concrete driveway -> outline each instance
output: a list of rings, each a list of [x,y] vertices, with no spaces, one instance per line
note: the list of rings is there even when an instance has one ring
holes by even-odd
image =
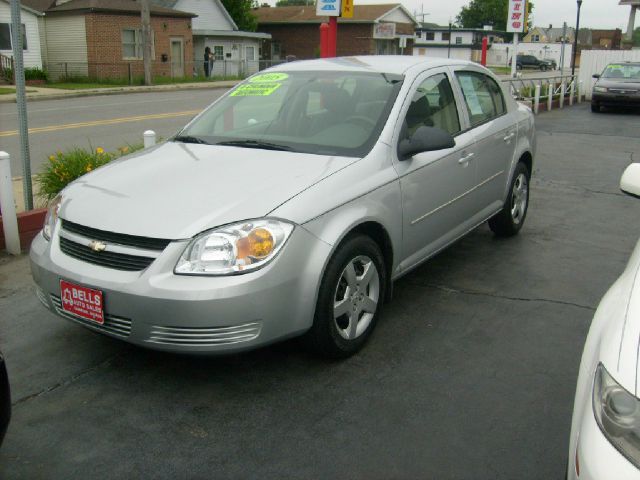
[[[592,114],[586,104],[539,116],[539,146],[528,221],[518,238],[498,240],[485,225],[397,283],[394,298],[366,349],[360,354],[339,364],[314,358],[293,341],[243,355],[218,358],[174,356],[134,348],[56,318],[41,307],[32,292],[27,259],[0,257],[0,349],[5,353],[13,386],[14,416],[0,455],[0,479],[198,478],[527,479],[563,478],[574,390],[582,346],[594,310],[605,291],[622,270],[640,233],[640,202],[618,192],[620,174],[631,161],[640,161],[640,140],[637,136],[639,113]]]

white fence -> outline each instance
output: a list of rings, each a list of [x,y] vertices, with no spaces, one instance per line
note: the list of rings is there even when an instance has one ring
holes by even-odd
[[[584,91],[587,100],[591,100],[592,90],[596,80],[592,78],[593,74],[601,74],[607,64],[614,62],[633,61],[640,61],[640,50],[621,50],[617,51],[611,50],[593,50],[589,51],[583,50],[581,56],[580,62],[579,79],[584,86]]]
[[[553,60],[560,67],[562,44],[558,43],[520,43],[518,47],[518,55],[533,55],[539,59]],[[513,45],[509,43],[500,44],[494,42],[488,52],[487,64],[493,66],[509,66],[513,52]],[[570,68],[572,55],[572,44],[565,44],[564,64],[562,68]]]

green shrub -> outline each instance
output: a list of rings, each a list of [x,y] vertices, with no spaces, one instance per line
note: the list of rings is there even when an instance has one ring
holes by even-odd
[[[24,73],[25,71],[25,80],[44,80],[46,81],[48,79],[47,72],[42,69],[38,68],[25,68]]]
[[[142,149],[144,144],[135,144],[119,148],[117,152],[106,152],[103,148],[91,149],[75,148],[65,152],[60,151],[49,156],[49,160],[40,173],[36,175],[36,182],[38,186],[39,195],[48,202],[70,183],[83,175],[119,157]]]

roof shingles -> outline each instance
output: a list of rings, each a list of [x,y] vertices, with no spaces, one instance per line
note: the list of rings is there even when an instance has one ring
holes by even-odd
[[[263,7],[251,10],[257,17],[259,24],[280,23],[319,23],[327,21],[328,17],[324,16],[316,16],[316,6],[288,6],[284,7]],[[374,23],[375,20],[383,16],[399,6],[399,3],[388,4],[354,5],[354,18],[339,18],[339,22],[365,22]]]

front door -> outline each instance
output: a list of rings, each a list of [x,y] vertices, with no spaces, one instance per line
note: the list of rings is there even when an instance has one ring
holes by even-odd
[[[184,69],[184,43],[182,38],[171,38],[170,42],[171,44],[171,74],[172,78],[179,78],[185,76]]]
[[[474,160],[474,138],[472,133],[465,131],[461,113],[452,88],[452,80],[447,70],[433,71],[425,74],[416,81],[410,103],[405,115],[399,139],[408,138],[421,126],[436,127],[446,131],[454,137],[456,145],[451,149],[416,154],[411,158],[397,161],[396,167],[400,178],[403,209],[403,248],[401,269],[408,269],[445,246],[467,230],[475,208],[470,194],[476,185],[476,164]]]

